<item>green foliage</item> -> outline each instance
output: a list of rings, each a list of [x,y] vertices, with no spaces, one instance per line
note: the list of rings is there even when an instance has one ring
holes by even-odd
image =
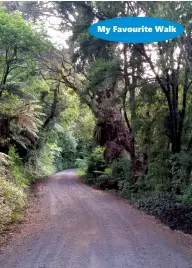
[[[75,162],[75,167],[79,168],[81,170],[85,170],[86,171],[88,167],[88,158],[82,158],[84,159],[77,158]]]
[[[5,180],[2,178],[0,178],[0,232],[4,229],[6,225],[16,219],[25,205],[26,199],[26,195],[23,190],[23,189],[17,186],[13,183]]]
[[[145,181],[148,185],[148,190],[160,192],[167,192],[165,191],[171,192],[174,194],[183,194],[190,184],[191,178],[191,168],[192,164],[191,159],[191,152],[181,152],[181,153],[173,155],[169,153],[166,153],[159,155],[153,161],[149,163],[148,167],[148,171]]]
[[[30,71],[33,64],[34,60],[40,54],[38,53],[44,52],[50,48],[50,43],[44,38],[42,33],[34,29],[31,24],[25,22],[20,13],[10,14],[5,12],[4,8],[0,8],[0,33],[1,31],[0,39],[1,57],[1,61],[0,68],[6,70],[7,66],[6,67],[7,62],[12,71],[9,70],[9,75],[16,74],[16,68],[18,76],[20,75],[19,71],[25,71],[23,72]]]
[[[134,185],[131,173],[131,166],[130,159],[126,157],[122,157],[117,161],[111,164],[112,172],[112,176],[117,183],[118,187],[119,190],[122,195],[127,198],[130,198],[131,194],[135,191],[135,185]]]
[[[135,202],[135,206],[151,215],[153,215],[157,217],[164,223],[165,223],[173,229],[183,230],[184,232],[192,234],[192,206],[188,206],[177,201],[173,195],[166,194],[157,196],[152,196],[150,193],[150,196],[141,198],[136,201]]]
[[[129,180],[131,176],[130,173],[131,175],[130,168],[130,159],[126,157],[123,157],[121,158],[116,161],[112,163],[111,167],[112,171],[112,175],[114,178],[118,178],[122,180],[127,180],[125,179]]]
[[[61,148],[57,147],[57,145],[53,143],[53,144],[49,143],[45,144],[38,150],[31,151],[29,155],[28,160],[25,165],[25,171],[27,175],[31,178],[31,181],[36,181],[34,180],[45,178],[50,175],[56,172],[55,161],[55,160],[61,152]]]
[[[7,13],[4,9],[0,8],[0,74],[1,78],[0,85],[0,150],[8,152],[6,145],[9,150],[8,155],[0,152],[0,170],[2,179],[0,186],[5,190],[2,195],[0,187],[0,198],[3,198],[0,203],[0,226],[10,222],[16,215],[23,206],[26,200],[26,196],[24,193],[30,184],[41,178],[45,178],[57,171],[67,168],[74,168],[75,159],[88,155],[92,141],[92,131],[94,123],[93,115],[89,109],[79,101],[79,97],[66,87],[61,85],[56,97],[55,94],[55,84],[42,78],[37,70],[41,68],[41,54],[50,51],[51,45],[47,40],[43,32],[32,24],[25,21],[19,13]],[[43,123],[49,118],[49,125],[45,127]],[[16,205],[16,199],[20,202]],[[6,126],[4,121],[9,122]],[[50,113],[54,107],[53,114]],[[81,167],[86,168],[86,164]],[[1,130],[2,126],[6,128]],[[76,164],[81,166],[80,162]]]
[[[190,184],[192,177],[191,178],[192,164],[192,153],[190,152],[183,152],[185,151],[181,152],[182,153],[172,155],[168,160],[168,164],[171,168],[171,172],[172,178],[171,182],[172,190],[173,193],[179,194],[183,193]]]
[[[103,148],[99,147],[98,147],[96,148],[95,148],[90,156],[86,162],[88,166],[84,171],[86,175],[83,175],[83,179],[86,183],[90,184],[94,184],[102,189],[116,189],[120,190],[123,195],[128,195],[128,191],[129,193],[134,190],[133,182],[131,176],[130,165],[130,161],[128,158],[124,157],[120,158],[117,162],[112,163],[111,167],[108,167],[103,158]]]
[[[157,191],[170,191],[171,187],[171,178],[170,167],[168,164],[167,160],[169,159],[170,155],[166,153],[162,153],[164,154],[159,155],[152,161],[148,164],[148,172],[146,177],[145,180],[147,184],[147,188],[148,190]]]
[[[92,63],[90,67],[90,70],[88,78],[88,82],[85,88],[85,92],[89,93],[89,90],[92,90],[93,95],[94,94],[98,93],[106,88],[108,89],[107,87],[111,81],[115,82],[114,81],[119,73],[119,63],[116,61],[110,62],[112,61],[107,61],[103,59],[99,59],[98,61]]]
[[[96,147],[91,154],[88,160],[88,167],[87,171],[89,175],[96,176],[94,175],[98,172],[103,172],[105,170],[106,166],[106,164],[103,157],[104,148],[100,147]]]
[[[77,149],[76,151],[77,143],[77,141],[75,136],[73,130],[67,129],[61,133],[58,134],[58,137],[57,146],[60,147],[60,154],[57,155],[54,162],[56,170],[61,170],[69,168],[73,168],[75,162]]]
[[[5,178],[6,177],[8,177],[9,173],[8,169],[9,163],[10,158],[9,157],[7,154],[1,153],[0,154],[0,172],[1,176]]]
[[[24,189],[25,188],[26,188],[29,183],[29,180],[25,177],[25,173],[23,165],[22,160],[18,155],[14,147],[12,145],[9,150],[9,161],[10,169],[13,180],[16,185]]]
[[[186,187],[181,198],[182,202],[186,205],[188,206],[192,206],[192,182],[191,182],[188,187]]]
[[[110,168],[105,168],[104,173],[106,175],[111,176],[112,174],[112,169]]]
[[[82,178],[86,183],[91,184],[95,184],[96,180],[99,175],[103,174],[106,167],[107,167],[103,157],[103,153],[104,149],[101,147],[96,147],[88,157],[86,160],[86,164],[87,166],[86,170],[84,170],[86,173],[86,175]]]
[[[102,175],[96,177],[93,182],[94,182],[95,185],[102,189],[115,189],[115,188],[111,180],[111,179],[112,178],[105,174],[102,174]]]
[[[0,232],[6,228],[6,225],[17,219],[25,205],[27,198],[26,191],[29,181],[26,179],[24,171],[23,164],[21,160],[16,152],[15,148],[12,146],[9,151],[9,155],[0,154],[0,169],[1,173],[0,182]]]

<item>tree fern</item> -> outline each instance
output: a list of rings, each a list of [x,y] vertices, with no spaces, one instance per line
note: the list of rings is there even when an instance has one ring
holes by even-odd
[[[17,104],[14,109],[13,114],[10,119],[11,123],[10,126],[11,138],[21,145],[22,147],[26,148],[35,144],[38,137],[39,128],[40,128],[43,122],[42,122],[40,118],[43,114],[41,112],[41,107],[38,103],[37,101],[33,101],[19,100]]]
[[[14,96],[9,96],[5,95],[0,101],[1,106],[0,113],[0,118],[4,119],[6,117],[9,121],[9,131],[6,132],[9,133],[9,137],[6,137],[8,142],[12,140],[19,144],[25,148],[35,145],[38,138],[38,133],[40,128],[42,124],[41,117],[44,115],[41,111],[41,107],[37,101],[33,100],[18,99],[18,97]]]

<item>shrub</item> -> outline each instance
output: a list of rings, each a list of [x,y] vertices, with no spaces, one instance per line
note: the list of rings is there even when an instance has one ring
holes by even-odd
[[[55,164],[54,166],[55,159],[60,153],[60,147],[53,143],[47,143],[38,150],[31,151],[27,162],[25,165],[25,173],[30,177],[31,181],[35,181],[37,179],[43,178],[48,176],[52,174],[56,171]]]
[[[103,189],[105,189],[109,188],[109,184],[110,178],[108,175],[103,174],[95,178],[94,183],[95,185]]]
[[[103,153],[104,149],[101,147],[96,147],[92,152],[89,157],[82,159],[77,159],[76,164],[81,167],[80,169],[85,171],[85,174],[80,176],[85,183],[90,184],[94,184],[100,187],[102,187],[103,183],[105,184],[107,174],[104,174],[106,172],[110,172],[110,170],[108,169],[103,157]],[[105,178],[100,178],[98,177],[102,176],[104,175]],[[103,179],[105,181],[102,183]]]
[[[162,154],[152,160],[148,165],[148,172],[146,177],[145,178],[145,182],[146,180],[148,190],[152,191],[163,192],[170,191],[171,187],[171,172],[170,167],[168,164],[168,160],[170,156],[168,154],[162,153]]]
[[[112,171],[112,176],[115,180],[115,178],[118,180],[127,180],[125,179],[130,180],[131,178],[131,172],[130,163],[130,159],[126,157],[121,157],[121,158],[117,160],[118,161],[112,163],[111,167]]]
[[[147,183],[148,190],[159,192],[171,192],[174,194],[183,194],[188,186],[191,178],[192,162],[192,156],[190,152],[183,152],[176,154],[164,153],[160,154],[155,158],[148,164],[148,172],[145,180]]]
[[[22,188],[26,188],[29,183],[29,179],[26,178],[25,169],[24,171],[24,166],[21,159],[17,153],[14,147],[12,145],[9,150],[9,164],[10,170],[12,177],[13,182],[17,185]]]
[[[80,169],[85,170],[87,170],[88,166],[88,162],[87,164],[88,160],[88,158],[86,157],[82,159],[81,158],[77,158],[75,162],[75,166]]]
[[[111,189],[109,190],[115,189],[113,190],[118,190],[118,184],[117,180],[110,176],[105,174],[103,174],[99,176],[94,179],[94,183],[102,189],[108,190]]]
[[[9,155],[0,154],[0,169],[1,173],[0,182],[0,233],[5,227],[5,226],[14,220],[17,219],[26,202],[26,194],[24,191],[28,184],[28,180],[25,178],[23,165],[21,160],[16,152],[14,147],[10,146]]]
[[[107,167],[105,162],[103,156],[104,149],[101,147],[96,147],[93,151],[88,159],[88,164],[87,173],[93,175],[93,176],[97,176],[95,172],[96,171],[100,171],[104,172],[105,168]]]
[[[186,187],[188,190],[188,186],[189,184],[191,179],[192,161],[192,156],[191,152],[180,152],[182,153],[175,154],[170,157],[167,162],[168,162],[169,166],[170,166],[172,178],[171,181],[171,191],[176,194],[184,194],[182,193],[186,192]],[[189,194],[189,192],[187,189],[187,193]]]
[[[82,181],[86,182],[85,183],[90,185],[95,184],[95,177],[91,174],[86,173],[88,172],[83,172],[83,174],[80,173],[80,178],[81,176]]]
[[[121,193],[124,197],[128,198],[132,195],[130,194],[135,191],[135,187],[132,179],[131,172],[131,166],[130,159],[126,157],[123,157],[118,160],[111,165],[112,171],[112,176],[113,180],[115,180],[117,184],[117,188],[119,189]]]
[[[104,173],[106,175],[111,176],[112,174],[112,169],[110,168],[105,168]]]
[[[9,163],[10,157],[6,154],[0,152],[0,172],[1,176],[5,178],[6,177],[10,177]]]
[[[160,219],[163,223],[167,224],[170,228],[174,229],[183,230],[184,232],[192,234],[192,207],[177,201],[175,197],[171,194],[163,194],[159,195],[151,196],[146,197],[146,196],[135,201],[135,207],[140,209],[148,213],[148,214],[153,215]]]
[[[16,219],[21,211],[25,205],[26,199],[26,195],[22,189],[13,183],[0,178],[0,232],[4,229],[7,224]]]
[[[181,198],[182,202],[186,205],[191,205],[192,207],[192,185],[187,186],[189,187],[186,186],[186,188]]]

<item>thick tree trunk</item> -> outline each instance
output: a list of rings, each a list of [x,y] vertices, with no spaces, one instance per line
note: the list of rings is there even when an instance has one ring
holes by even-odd
[[[99,137],[101,138],[97,141],[100,145],[105,147],[104,156],[105,160],[108,162],[114,161],[115,160],[119,157],[125,155],[125,151],[130,157],[131,161],[131,167],[133,179],[136,180],[136,174],[138,170],[141,166],[141,162],[135,154],[135,151],[133,150],[132,143],[132,134],[128,128],[127,127],[123,120],[120,109],[116,109],[112,108],[114,109],[107,109],[104,111],[102,111],[102,115],[104,114],[107,116],[103,117],[102,116],[102,121],[103,122],[96,124],[99,129],[100,133]],[[97,112],[96,118],[101,118],[101,117]]]

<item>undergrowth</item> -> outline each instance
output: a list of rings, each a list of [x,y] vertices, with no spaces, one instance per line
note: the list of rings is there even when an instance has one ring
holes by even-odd
[[[89,157],[81,161],[81,166],[79,166],[79,175],[84,182],[90,185],[95,185],[101,189],[106,190],[115,190],[119,192],[122,197],[128,199],[136,208],[146,212],[147,214],[152,215],[159,219],[173,229],[181,230],[186,233],[192,234],[192,190],[191,179],[187,179],[187,173],[183,171],[188,170],[191,164],[191,162],[184,161],[184,155],[176,155],[173,157],[162,159],[158,159],[150,163],[149,166],[148,172],[145,176],[142,174],[138,176],[136,181],[132,180],[130,159],[126,157],[123,157],[112,163],[106,164],[103,158],[103,149],[98,147],[92,151],[94,152]]]

